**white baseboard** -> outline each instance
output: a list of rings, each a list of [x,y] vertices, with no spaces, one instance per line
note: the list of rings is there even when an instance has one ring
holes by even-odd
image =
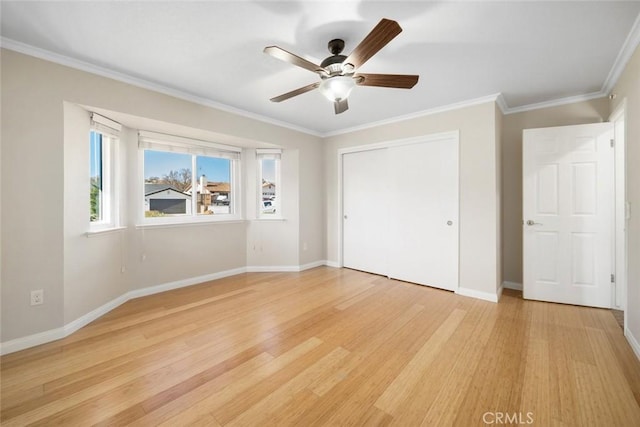
[[[245,267],[241,267],[235,269],[227,270],[215,273],[189,278],[154,286],[131,290],[126,294],[127,300],[163,292],[184,287],[219,279],[243,273],[247,271]]]
[[[522,291],[523,289],[523,285],[520,283],[513,282],[509,281],[504,281],[502,284],[503,287],[507,289],[517,290],[518,291]]]
[[[635,354],[638,359],[640,360],[640,343],[634,336],[629,329],[625,326],[624,335],[629,343]]]
[[[317,261],[301,265],[300,264],[299,271],[303,271],[321,266],[323,266],[328,265],[326,260],[321,260]]]
[[[124,303],[128,301],[132,297],[129,297],[129,292],[114,299],[65,325],[63,328],[65,337],[73,333]]]
[[[250,266],[246,267],[246,272],[299,272],[307,270],[313,268],[321,266],[327,265],[327,261],[323,260],[321,260],[297,266]]]
[[[325,260],[325,265],[329,267],[336,268],[340,268],[342,267],[339,262],[335,261],[327,260],[326,262]]]
[[[296,272],[300,271],[300,266],[248,266],[246,268],[246,272]]]
[[[84,315],[61,327],[0,343],[0,355],[8,354],[64,338],[97,319],[117,307],[131,299],[137,298],[210,281],[248,272],[296,272],[326,264],[325,260],[298,266],[276,266],[254,267],[243,267],[195,277],[143,288],[131,290]]]
[[[497,303],[499,299],[498,291],[495,293],[484,292],[472,289],[460,287],[454,292],[460,295],[474,298],[488,301]]]
[[[54,329],[7,341],[0,344],[0,355],[3,355],[15,352],[57,340],[65,337],[65,327],[62,327]]]

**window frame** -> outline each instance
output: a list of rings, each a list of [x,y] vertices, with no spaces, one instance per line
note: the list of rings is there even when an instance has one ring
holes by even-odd
[[[88,229],[90,233],[116,229],[120,227],[120,206],[119,199],[120,193],[119,164],[118,160],[119,152],[119,133],[121,126],[117,123],[111,120],[93,113],[92,112],[89,136],[89,143],[91,143],[91,133],[99,134],[101,138],[101,180],[102,188],[100,193],[101,205],[101,219],[92,222],[90,218],[91,212],[89,208]],[[89,169],[89,199],[91,192],[91,174]],[[89,146],[89,164],[92,160],[91,155],[91,149]]]
[[[281,170],[282,158],[282,149],[256,149],[257,173],[257,186],[256,197],[257,203],[256,218],[260,220],[279,220],[283,219],[282,204]],[[277,202],[276,207],[276,212],[272,214],[262,213],[262,204],[263,200],[262,195],[263,164],[263,160],[268,160],[270,159],[275,160],[275,193],[274,198]]]
[[[241,199],[242,195],[241,188],[241,149],[237,147],[183,137],[158,133],[149,131],[139,131],[138,158],[138,186],[139,190],[138,227],[206,223],[235,222],[243,220]],[[145,170],[144,154],[146,150],[174,152],[191,156],[191,189],[197,188],[198,180],[196,165],[198,156],[229,159],[230,165],[230,195],[231,199],[230,206],[231,213],[227,214],[201,215],[197,213],[197,197],[191,197],[191,214],[160,217],[145,217]],[[207,154],[207,150],[217,150],[224,155]],[[224,153],[230,154],[226,158]]]

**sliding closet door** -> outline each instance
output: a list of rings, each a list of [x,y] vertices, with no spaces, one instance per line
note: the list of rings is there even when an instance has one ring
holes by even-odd
[[[387,276],[387,260],[388,250],[387,239],[387,225],[388,221],[387,208],[389,202],[387,196],[387,149],[381,149],[343,154],[343,265],[346,267]]]
[[[458,147],[457,139],[447,138],[388,148],[390,198],[389,229],[389,277],[425,285],[451,290],[458,289]]]

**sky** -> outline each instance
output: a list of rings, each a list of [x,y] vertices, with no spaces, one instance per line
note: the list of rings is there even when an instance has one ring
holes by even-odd
[[[178,171],[184,168],[191,169],[191,155],[187,154],[159,151],[145,150],[144,157],[144,178],[157,177],[161,178],[172,170]],[[204,174],[209,182],[230,182],[230,161],[226,159],[198,156],[196,157],[197,178]]]
[[[90,176],[94,177],[98,175],[101,161],[101,136],[99,133],[91,132],[90,135]]]

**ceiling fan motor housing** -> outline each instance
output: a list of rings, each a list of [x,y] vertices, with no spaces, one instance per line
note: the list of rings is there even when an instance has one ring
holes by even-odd
[[[347,56],[340,54],[344,48],[344,41],[341,39],[334,39],[328,42],[328,48],[332,55],[323,60],[320,66],[328,71],[330,76],[340,75],[343,74],[343,68],[342,63],[346,60]]]
[[[347,57],[344,55],[334,55],[329,57],[322,61],[321,67],[327,70],[331,76],[342,74],[343,69],[342,65],[344,61]]]

